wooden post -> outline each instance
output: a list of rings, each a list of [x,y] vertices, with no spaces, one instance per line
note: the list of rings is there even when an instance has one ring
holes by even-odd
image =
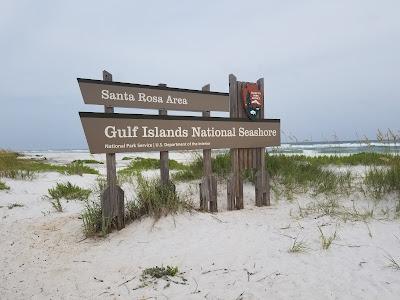
[[[241,173],[239,157],[239,149],[230,149],[231,155],[231,173],[228,179],[227,186],[227,210],[239,209],[243,209],[243,181],[241,177]],[[235,118],[239,117],[240,107],[238,101],[238,83],[236,78],[233,74],[229,74],[229,87],[230,109],[230,117]]]
[[[200,184],[200,209],[204,211],[216,212],[218,211],[217,206],[217,182],[216,177],[212,174],[211,153],[211,149],[203,149],[203,176],[202,181]],[[210,91],[210,84],[203,86],[202,91]],[[203,111],[202,116],[205,117],[210,117],[210,111]]]
[[[166,185],[169,184],[170,181],[169,176],[169,155],[168,151],[160,151],[160,169],[161,183],[162,185]],[[165,109],[160,109],[159,111],[159,115],[167,115],[167,110]],[[159,86],[165,87],[168,85],[164,84],[159,84]]]
[[[256,206],[270,206],[270,188],[268,172],[266,171],[265,160],[265,148],[256,148],[256,160],[257,164],[256,171],[255,194],[255,198]],[[262,78],[257,81],[258,88],[262,93],[264,98],[264,79]],[[262,106],[259,116],[260,119],[264,119],[264,109],[265,105]]]
[[[106,154],[107,180],[107,187],[102,195],[101,203],[104,226],[108,227],[107,230],[109,230],[114,221],[114,218],[116,218],[116,225],[118,230],[119,230],[125,227],[124,210],[124,192],[117,184],[116,164],[116,160],[115,153]],[[112,81],[112,74],[111,74],[104,70],[103,73],[103,81]],[[114,113],[114,108],[105,106],[105,113]]]

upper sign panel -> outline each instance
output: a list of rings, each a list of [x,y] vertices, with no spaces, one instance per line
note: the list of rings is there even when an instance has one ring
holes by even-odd
[[[86,104],[93,104],[117,107],[123,107],[147,109],[186,110],[187,111],[229,111],[229,93],[224,93],[164,87],[162,86],[156,86],[114,82],[77,78],[83,99]]]

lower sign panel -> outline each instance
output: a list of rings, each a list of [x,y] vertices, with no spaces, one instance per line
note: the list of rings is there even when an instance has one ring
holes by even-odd
[[[256,121],[248,121],[244,119],[165,116],[119,114],[87,113],[81,112],[80,117],[91,153],[111,153],[180,150],[209,149],[236,148],[252,148],[276,146],[280,146],[280,119],[268,119]]]

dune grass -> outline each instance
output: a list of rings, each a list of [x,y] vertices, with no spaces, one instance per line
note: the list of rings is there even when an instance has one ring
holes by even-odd
[[[24,204],[18,203],[14,203],[10,204],[6,207],[11,210],[12,209],[18,207],[24,207]]]
[[[308,248],[307,244],[303,241],[299,241],[297,237],[293,239],[293,242],[291,246],[288,250],[289,253],[298,253],[305,252],[309,249]]]
[[[8,190],[11,188],[5,184],[7,183],[5,183],[1,181],[0,182],[0,190]]]
[[[48,190],[49,197],[53,199],[63,199],[61,198],[68,200],[87,200],[90,194],[91,194],[91,190],[89,189],[84,189],[76,185],[74,185],[70,182],[69,181],[65,183],[58,183],[55,187]]]
[[[332,243],[332,242],[336,239],[337,235],[336,229],[333,235],[329,236],[325,235],[322,230],[320,226],[318,226],[319,232],[320,230],[320,235],[321,245],[323,250],[328,250],[330,247]]]
[[[193,209],[191,203],[182,198],[175,190],[175,186],[171,183],[170,185],[162,185],[158,179],[149,180],[144,178],[139,174],[137,175],[136,198],[132,201],[127,202],[127,218],[132,221],[139,219],[144,216],[148,216],[152,217],[156,220],[164,216],[176,213]]]
[[[140,171],[155,169],[159,169],[160,167],[160,160],[158,159],[149,158],[135,157],[136,158],[132,158],[130,164],[125,168],[119,171],[118,174],[121,177],[127,177],[135,175]],[[170,159],[169,162],[169,169],[172,170],[181,170],[186,168],[185,164],[180,163],[175,160]]]
[[[103,164],[105,163],[92,159],[86,159],[84,160],[75,160],[71,162],[73,163],[77,163],[92,164]]]
[[[13,179],[30,180],[34,179],[37,173],[44,172],[58,172],[62,174],[73,175],[94,174],[98,174],[98,171],[88,166],[84,165],[84,162],[76,161],[66,165],[56,165],[45,162],[39,160],[31,159],[25,159],[19,153],[2,150],[0,150],[0,177],[12,178]]]

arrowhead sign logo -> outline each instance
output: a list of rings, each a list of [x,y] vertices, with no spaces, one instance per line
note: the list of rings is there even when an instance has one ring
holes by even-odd
[[[263,106],[263,96],[256,83],[246,83],[245,87],[242,89],[242,93],[243,107],[249,119],[254,120],[256,120],[258,115],[260,114],[262,106]]]

